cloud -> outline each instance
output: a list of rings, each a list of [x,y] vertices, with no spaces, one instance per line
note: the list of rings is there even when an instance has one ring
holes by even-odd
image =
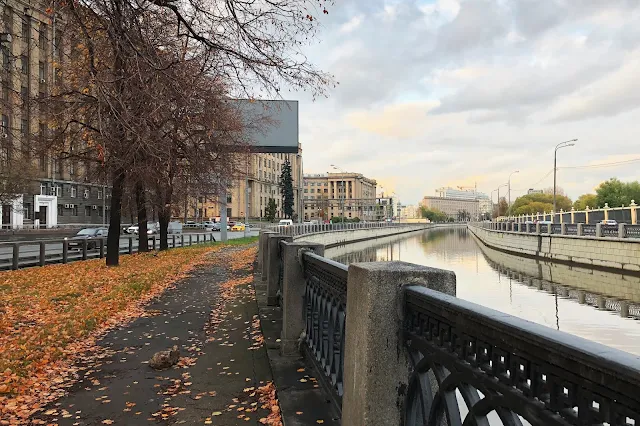
[[[328,99],[310,103],[303,96],[300,106],[300,132],[306,172],[325,172],[331,163],[390,184],[403,201],[411,204],[441,185],[475,182],[487,194],[505,181],[510,170],[521,170],[512,181],[514,195],[531,187],[542,188],[552,185],[553,148],[558,141],[579,137],[579,144],[557,157],[561,166],[583,165],[609,156],[628,154],[640,131],[637,113],[640,102],[640,63],[640,2],[636,0],[350,0],[337,3],[323,19],[321,42],[307,52],[312,63],[335,75],[340,83]],[[637,163],[609,168],[560,169],[557,179],[574,198],[612,176],[637,177]]]

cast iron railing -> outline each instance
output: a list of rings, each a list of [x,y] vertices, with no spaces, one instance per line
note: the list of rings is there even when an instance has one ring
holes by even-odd
[[[604,236],[614,237],[618,237],[619,233],[618,226],[614,225],[601,225],[601,235]]]
[[[551,233],[554,234],[561,234],[561,224],[552,224],[551,227]]]
[[[412,364],[405,407],[405,425],[521,425],[526,421],[533,426],[572,425],[596,425],[627,426],[640,424],[640,358],[629,354],[425,288],[412,286],[405,289],[404,316],[404,339]]]
[[[310,252],[305,252],[302,258],[306,285],[305,294],[306,342],[309,354],[319,370],[323,372],[325,377],[333,391],[336,402],[340,405],[343,392],[343,378],[345,335],[347,284],[348,267]]]
[[[567,224],[566,223],[565,228],[566,235],[577,235],[577,224]]]
[[[594,224],[583,224],[582,229],[582,234],[585,236],[596,236],[596,225]]]
[[[625,225],[626,236],[632,238],[640,238],[640,225],[627,225],[626,227]]]

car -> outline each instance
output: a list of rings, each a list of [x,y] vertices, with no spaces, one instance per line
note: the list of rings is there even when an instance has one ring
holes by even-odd
[[[106,245],[106,238],[108,235],[108,228],[104,227],[105,228],[85,228],[80,230],[75,236],[66,238],[65,239],[69,248],[75,249],[79,249],[83,247],[84,241],[87,241],[87,248],[88,250],[99,248],[99,242],[98,238],[103,237],[103,244]],[[96,238],[94,241],[93,238]]]
[[[616,220],[612,220],[611,219],[607,220],[601,220],[599,223],[605,226],[617,226],[618,224]]]
[[[128,227],[125,232],[128,234],[137,234],[139,229],[138,225],[132,225]]]
[[[281,227],[285,227],[293,225],[293,221],[290,219],[283,219],[279,221],[278,226]]]
[[[246,228],[244,224],[239,222],[235,224],[234,225],[231,229],[231,231],[245,231]]]
[[[214,228],[215,222],[211,221],[205,221],[204,220],[203,225],[205,229],[210,229]]]
[[[212,230],[215,231],[221,231],[221,224],[220,222],[216,222],[213,227]],[[231,226],[227,224],[226,228],[228,232],[231,228]]]
[[[172,221],[168,223],[168,234],[182,234],[183,226],[182,222],[176,221]]]

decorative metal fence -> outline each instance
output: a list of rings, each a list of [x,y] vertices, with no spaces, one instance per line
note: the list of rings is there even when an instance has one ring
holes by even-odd
[[[577,224],[567,224],[566,223],[565,228],[566,235],[577,235]]]
[[[348,271],[347,266],[309,252],[305,252],[302,258],[306,285],[305,294],[306,342],[308,351],[319,370],[325,373],[325,377],[333,391],[336,401],[340,406],[343,393],[343,378],[345,335],[347,284]]]
[[[560,230],[562,229],[561,224],[552,224],[551,227],[551,233],[554,234],[561,234],[562,231]]]
[[[626,232],[626,236],[630,238],[640,238],[640,225],[626,225],[625,228]]]
[[[524,425],[525,421],[534,426],[598,425],[627,426],[640,424],[640,395],[637,391],[640,381],[640,364],[637,357],[579,338],[425,288],[412,286],[405,289],[404,308],[404,341],[412,364],[405,408],[405,425]]]
[[[618,237],[619,233],[618,226],[612,225],[601,225],[601,236],[616,237]]]

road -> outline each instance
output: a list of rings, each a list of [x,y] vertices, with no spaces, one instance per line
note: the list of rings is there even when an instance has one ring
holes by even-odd
[[[55,239],[32,241],[19,241],[20,246],[20,250],[19,254],[21,267],[30,265],[37,264],[40,253],[40,243],[44,241],[46,243],[45,250],[45,256],[47,259],[47,263],[61,260],[63,249],[60,237]],[[0,269],[10,269],[12,263],[13,249],[12,243],[1,242],[0,245]],[[205,234],[208,240],[210,235],[213,235],[216,241],[220,241],[221,237],[220,232],[210,232],[208,233],[185,233],[184,236],[185,245],[189,245],[189,236],[191,236],[193,245],[196,243],[197,234],[201,242]],[[120,240],[120,249],[121,253],[127,253],[129,249],[129,236],[123,236]],[[82,254],[81,250],[75,249],[69,249],[68,254],[69,261],[81,259]],[[228,238],[231,239],[244,237],[244,232],[227,232]],[[132,236],[132,242],[133,252],[137,251],[138,241],[136,236]],[[100,253],[98,249],[88,251],[88,257],[98,257]],[[257,236],[259,231],[253,230],[249,232],[249,236]],[[176,234],[176,247],[180,246],[180,236]],[[169,235],[169,246],[172,247],[173,240],[173,236]],[[159,245],[159,238],[158,239],[156,243]],[[149,245],[153,244],[150,240]]]

